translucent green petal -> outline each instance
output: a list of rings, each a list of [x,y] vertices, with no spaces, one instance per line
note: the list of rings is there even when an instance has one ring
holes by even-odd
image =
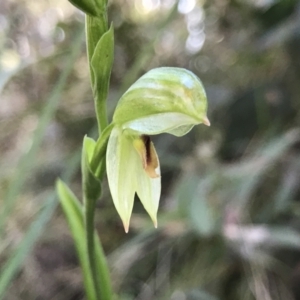
[[[114,204],[124,224],[125,231],[128,232],[129,224],[132,211],[136,186],[136,177],[135,175],[137,162],[140,162],[138,155],[132,144],[132,140],[122,133],[121,128],[115,127],[110,136],[107,149],[106,159],[108,182]]]
[[[159,164],[155,171],[159,177],[153,178],[149,177],[143,167],[141,162],[136,165],[137,187],[137,193],[145,209],[150,216],[153,222],[155,227],[157,227],[157,213],[161,191],[161,185],[160,168]],[[156,150],[151,142],[151,146],[157,158]],[[157,160],[159,163],[158,157]]]
[[[122,124],[149,116],[164,113],[180,113],[189,116],[193,118],[202,120],[206,116],[207,108],[207,98],[202,84],[199,78],[194,74],[186,69],[169,67],[153,69],[145,74],[134,83],[124,94],[119,101],[114,114],[113,121],[118,124]]]
[[[168,131],[168,133],[174,135],[178,137],[182,136],[188,133],[194,126],[195,125],[183,125],[185,126],[180,126],[170,131]]]
[[[124,129],[130,129],[142,134],[150,135],[154,135],[162,133],[169,133],[174,135],[179,136],[183,135],[189,131],[193,126],[202,122],[201,120],[197,120],[187,115],[180,113],[175,112],[173,113],[163,113],[151,115],[144,117],[125,123],[123,126]]]

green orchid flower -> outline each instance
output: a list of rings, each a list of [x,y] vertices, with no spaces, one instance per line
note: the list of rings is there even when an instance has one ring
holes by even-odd
[[[145,209],[151,217],[155,227],[157,227],[157,214],[161,190],[161,181],[159,160],[153,144],[150,139],[149,135],[156,135],[162,133],[169,133],[176,136],[181,136],[189,132],[193,126],[202,123],[209,126],[209,121],[206,115],[207,111],[207,101],[205,91],[199,78],[190,71],[180,68],[161,67],[150,71],[144,75],[131,86],[121,98],[116,108],[113,118],[114,127],[109,138],[106,157],[107,172],[109,186],[114,204],[122,220],[126,232],[128,232],[130,219],[136,192]]]

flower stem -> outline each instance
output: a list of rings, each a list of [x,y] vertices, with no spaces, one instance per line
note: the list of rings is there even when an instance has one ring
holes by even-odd
[[[84,213],[85,225],[86,243],[88,255],[89,264],[91,271],[95,289],[97,300],[107,300],[111,299],[110,284],[108,284],[106,279],[106,284],[102,281],[97,269],[95,247],[94,219],[95,204],[97,199],[86,199],[85,204],[84,210],[85,209]],[[104,264],[100,265],[100,270],[102,276],[103,274],[105,278],[109,277],[109,273],[105,262]],[[103,251],[101,251],[101,256],[100,261],[103,262],[105,261],[105,257]]]
[[[94,223],[96,203],[101,194],[101,181],[102,175],[105,170],[105,152],[110,131],[111,131],[112,126],[108,126],[106,130],[105,129],[96,144],[89,138],[85,137],[83,144],[82,159],[82,176],[83,192],[85,236],[86,244],[86,248],[89,265],[97,300],[108,300],[112,299],[112,292],[108,268],[106,263],[106,259],[99,239],[97,239],[97,232],[95,234]],[[98,162],[99,159],[100,167],[92,161]],[[97,175],[95,174],[101,174],[101,176]]]
[[[101,192],[101,180],[105,171],[105,155],[107,142],[111,129],[107,127],[108,123],[107,110],[107,97],[109,86],[110,75],[113,58],[113,29],[108,30],[107,5],[107,1],[102,1],[93,2],[100,7],[98,12],[103,9],[101,13],[89,14],[86,15],[86,25],[87,53],[89,65],[91,82],[94,98],[97,121],[98,125],[99,137],[93,156],[91,163],[86,152],[84,155],[82,164],[83,172],[83,187],[84,209],[85,231],[86,244],[89,263],[97,298],[103,300],[110,300],[112,297],[110,278],[105,256],[100,241],[95,232],[94,223],[96,203],[100,196]],[[96,12],[98,7],[94,7],[94,12]],[[83,152],[88,151],[84,148]]]

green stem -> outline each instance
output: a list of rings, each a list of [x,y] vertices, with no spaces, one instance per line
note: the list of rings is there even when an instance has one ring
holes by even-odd
[[[84,199],[85,204],[84,208],[85,226],[86,241],[87,249],[89,264],[91,271],[95,289],[97,299],[101,299],[105,300],[111,298],[102,298],[101,295],[102,288],[103,286],[101,281],[97,273],[96,264],[96,260],[94,242],[94,213],[96,201],[97,199],[93,198],[95,199]]]
[[[94,228],[95,209],[96,203],[101,193],[101,180],[105,171],[105,155],[108,138],[113,127],[108,125],[107,108],[107,98],[110,74],[110,68],[107,73],[103,65],[104,73],[99,76],[96,63],[96,69],[93,69],[93,56],[98,63],[97,50],[103,50],[101,42],[105,38],[105,34],[108,30],[108,23],[106,11],[106,4],[104,9],[103,13],[96,16],[86,15],[87,54],[89,63],[91,82],[94,96],[99,135],[100,137],[97,142],[92,160],[86,164],[83,168],[88,168],[88,173],[84,181],[84,208],[85,232],[87,251],[89,263],[97,298],[99,300],[108,300],[112,299],[112,294],[109,273],[104,253],[102,249],[101,243],[96,241],[97,235]],[[90,193],[92,187],[94,192]],[[109,47],[106,51],[111,51]],[[106,56],[100,55],[100,58]],[[95,241],[97,246],[95,247]]]
[[[95,174],[96,177],[100,180],[102,179],[105,171],[105,159],[106,149],[108,141],[108,139],[114,126],[114,123],[112,123],[105,128],[97,142],[92,160],[90,164],[91,171]]]
[[[106,260],[105,254],[102,247],[100,240],[97,234],[94,229],[94,214],[97,197],[93,199],[86,201],[84,216],[85,216],[85,225],[86,239],[88,258],[94,284],[97,299],[102,300],[112,300],[112,291],[109,271]]]
[[[111,124],[103,131],[95,146],[94,153],[91,162],[89,162],[88,156],[87,140],[84,140],[82,162],[83,184],[84,210],[85,235],[88,259],[96,294],[97,299],[106,300],[112,299],[112,292],[108,267],[107,268],[106,259],[101,244],[97,240],[97,235],[94,229],[94,220],[96,203],[101,193],[101,180],[105,171],[105,154],[109,136],[114,124]]]
[[[107,127],[108,123],[107,110],[107,106],[106,101],[100,101],[97,99],[96,101],[97,107],[96,107],[98,122],[98,127],[99,132],[101,132]],[[97,96],[95,97],[98,98]]]

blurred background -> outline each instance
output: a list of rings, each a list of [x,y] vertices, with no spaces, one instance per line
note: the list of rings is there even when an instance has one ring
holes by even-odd
[[[159,226],[156,231],[137,198],[129,234],[125,234],[120,220],[115,210],[105,180],[103,195],[97,206],[96,223],[109,263],[114,289],[119,299],[226,300],[300,300],[300,134],[299,130],[300,96],[300,1],[294,0],[110,0],[109,17],[115,27],[115,57],[108,106],[111,115],[121,94],[141,75],[151,68],[162,66],[185,67],[200,76],[208,95],[210,127],[196,126],[187,136],[176,138],[167,134],[153,137],[161,161],[162,177],[162,195],[158,218]],[[84,16],[67,1],[1,0],[0,5],[0,285],[0,299],[15,300],[75,300],[84,299],[82,279],[72,238],[54,190],[55,179],[59,176],[68,182],[77,196],[81,195],[80,154],[83,135],[96,136],[96,124],[85,49]]]

